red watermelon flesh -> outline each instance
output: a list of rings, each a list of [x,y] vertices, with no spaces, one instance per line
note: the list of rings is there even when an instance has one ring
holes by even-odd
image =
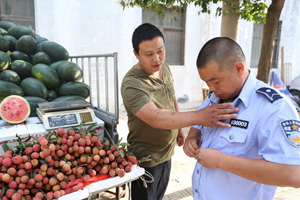
[[[13,124],[17,124],[22,122],[26,120],[29,116],[31,111],[30,110],[30,106],[27,101],[23,97],[15,95],[10,95],[3,100],[0,105],[0,110],[1,118],[7,122]]]

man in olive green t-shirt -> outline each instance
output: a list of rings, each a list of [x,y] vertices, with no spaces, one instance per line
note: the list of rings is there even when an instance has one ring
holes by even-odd
[[[127,73],[123,79],[121,87],[121,92],[125,108],[127,112],[129,132],[127,140],[130,145],[129,151],[135,154],[139,161],[149,156],[150,160],[138,163],[140,166],[145,168],[146,171],[150,172],[154,179],[154,182],[148,184],[146,189],[140,180],[133,181],[132,186],[131,195],[133,200],[157,200],[162,199],[166,190],[169,179],[171,167],[171,158],[174,153],[174,148],[176,143],[180,146],[184,145],[185,137],[182,127],[197,125],[229,127],[231,126],[220,121],[236,117],[237,108],[228,108],[234,105],[229,103],[215,105],[215,104],[198,111],[183,112],[179,112],[174,89],[172,76],[169,68],[165,61],[165,54],[164,37],[157,27],[147,23],[141,25],[135,29],[132,38],[134,53],[138,61]]]

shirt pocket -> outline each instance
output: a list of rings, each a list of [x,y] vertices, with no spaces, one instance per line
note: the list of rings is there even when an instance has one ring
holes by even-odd
[[[248,134],[249,133],[245,130],[227,130],[229,131],[221,132],[220,135],[218,145],[217,149],[218,148],[221,151],[228,154],[235,155],[233,156],[245,157],[246,149],[247,147],[246,142]]]

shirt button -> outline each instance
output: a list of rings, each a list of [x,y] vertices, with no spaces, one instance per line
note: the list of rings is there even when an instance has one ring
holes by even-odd
[[[195,192],[198,193],[198,191],[199,190],[195,189]]]
[[[199,174],[199,170],[197,170],[197,174]]]
[[[232,140],[233,138],[232,134],[231,136],[230,134],[229,139]]]

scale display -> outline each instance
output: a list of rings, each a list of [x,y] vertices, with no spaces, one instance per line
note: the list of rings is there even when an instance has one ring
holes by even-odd
[[[71,110],[67,110],[63,111],[64,110],[53,112],[46,112],[46,113],[37,108],[36,112],[38,116],[41,120],[46,130],[53,130],[61,127],[62,128],[77,126],[84,122],[86,124],[95,124],[96,122],[96,117],[94,112],[91,108],[87,108]]]
[[[65,115],[61,115],[49,116],[48,119],[49,125],[52,129],[52,127],[57,127],[69,125],[74,125],[78,124],[77,116],[74,114],[67,114]]]

